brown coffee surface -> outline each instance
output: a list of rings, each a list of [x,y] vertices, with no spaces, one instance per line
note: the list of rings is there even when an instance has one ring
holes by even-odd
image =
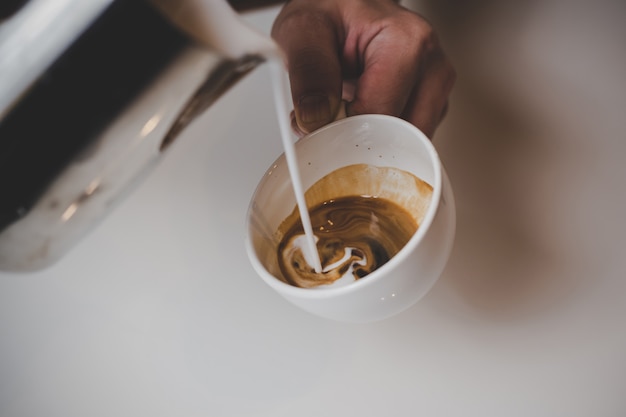
[[[286,282],[295,286],[309,288],[332,283],[351,271],[355,280],[361,279],[386,263],[405,245],[417,230],[418,225],[412,214],[401,206],[385,198],[366,196],[348,196],[326,201],[309,210],[314,233],[318,239],[317,247],[321,260],[323,271],[318,273],[306,262],[302,250],[293,240],[305,233],[299,218],[287,230],[278,247],[278,256],[279,266]]]

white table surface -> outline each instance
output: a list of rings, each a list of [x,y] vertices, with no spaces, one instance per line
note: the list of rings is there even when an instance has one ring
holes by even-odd
[[[422,1],[418,6],[437,27],[460,74],[448,116],[434,140],[453,183],[458,205],[458,235],[448,267],[432,291],[419,303],[400,315],[376,324],[348,325],[317,318],[286,303],[255,275],[244,252],[243,224],[248,201],[261,174],[281,150],[266,66],[254,71],[185,132],[153,174],[66,258],[46,271],[24,275],[0,273],[0,417],[137,416],[384,416],[626,416],[626,47],[626,3],[620,1],[489,2]],[[277,9],[247,16],[254,25],[268,29]]]

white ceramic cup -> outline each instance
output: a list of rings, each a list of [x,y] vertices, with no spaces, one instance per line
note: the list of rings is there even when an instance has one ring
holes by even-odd
[[[454,199],[449,181],[435,149],[430,141],[419,129],[402,119],[381,115],[359,115],[336,121],[300,139],[295,145],[302,184],[305,190],[327,174],[348,165],[359,164],[398,168],[413,174],[433,187],[431,202],[417,231],[402,249],[385,264],[365,277],[345,286],[333,287],[300,288],[290,285],[278,278],[280,274],[277,257],[278,242],[276,233],[281,223],[294,209],[296,203],[284,153],[273,163],[259,183],[251,201],[247,217],[246,249],[254,269],[266,283],[293,304],[315,315],[344,322],[368,322],[381,320],[401,312],[414,304],[429,291],[441,274],[450,255],[455,233],[456,217]]]

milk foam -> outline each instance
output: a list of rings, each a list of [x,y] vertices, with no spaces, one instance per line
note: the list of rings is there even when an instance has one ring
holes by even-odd
[[[340,278],[329,284],[323,284],[314,288],[319,288],[338,287],[347,285],[355,281],[354,273],[355,265],[365,266],[367,263],[367,257],[363,255],[360,260],[353,261],[347,270],[342,274]],[[306,262],[310,269],[315,269],[311,266],[313,261],[310,257],[310,252],[307,250],[303,250],[308,246],[306,235],[301,234],[294,237],[290,244],[284,249],[288,252],[297,251],[301,251]],[[331,273],[343,266],[353,255],[353,251],[358,249],[354,247],[345,247],[343,257],[337,261],[330,264],[324,267],[321,272],[322,274]],[[319,237],[315,236],[315,242],[319,241]]]

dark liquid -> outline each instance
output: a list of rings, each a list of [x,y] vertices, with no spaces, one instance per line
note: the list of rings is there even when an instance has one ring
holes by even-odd
[[[408,211],[390,200],[372,197],[350,196],[327,201],[310,210],[310,215],[314,233],[319,238],[317,245],[323,269],[346,258],[332,269],[326,272],[318,273],[306,262],[300,248],[292,242],[295,237],[305,234],[299,219],[287,230],[278,247],[279,266],[286,281],[291,285],[308,288],[326,284],[331,284],[351,269],[354,279],[361,279],[386,263],[408,242],[418,228],[418,224]],[[346,251],[350,254],[347,258]]]

